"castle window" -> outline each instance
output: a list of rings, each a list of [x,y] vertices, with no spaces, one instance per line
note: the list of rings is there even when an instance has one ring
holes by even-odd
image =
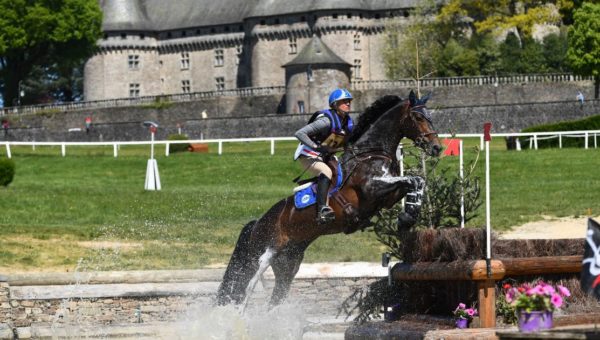
[[[376,14],[375,15],[375,19],[380,19],[380,14],[378,13]]]
[[[186,31],[182,31],[181,34],[182,37],[186,37],[187,33]]]
[[[216,89],[217,91],[221,91],[225,89],[225,82],[224,77],[218,77],[216,78],[215,79],[216,85]]]
[[[304,101],[299,101],[297,102],[298,104],[298,109],[299,113],[305,113],[305,105]]]
[[[126,39],[126,37],[127,37],[125,33],[122,33],[121,35],[121,39]]]
[[[214,65],[218,67],[223,66],[224,64],[224,53],[223,49],[218,49],[216,50],[215,51],[215,56]]]
[[[210,33],[216,33],[216,32],[215,28],[211,28],[210,31]]]
[[[292,54],[296,54],[297,52],[297,42],[296,37],[290,37],[289,40],[289,53]]]
[[[301,22],[306,22],[306,17],[305,16],[301,16],[300,19]]]
[[[182,70],[191,68],[190,67],[190,60],[189,53],[187,52],[182,52],[181,55],[181,68]]]
[[[236,47],[236,65],[239,65],[241,63],[242,59],[243,48],[242,45],[240,45]]]
[[[196,30],[196,35],[200,35],[201,34],[201,30],[199,29]]]
[[[311,65],[308,65],[306,75],[307,73],[307,80],[310,82],[314,81],[313,73]]]
[[[140,40],[144,40],[145,38],[145,34],[140,34]]]
[[[167,38],[172,38],[172,33],[170,32],[167,33]]]
[[[357,80],[362,79],[361,74],[361,61],[360,59],[356,59],[354,60],[353,71],[353,78]]]
[[[224,29],[225,32],[229,32],[230,31],[230,27],[228,26],[227,25]]]
[[[277,26],[278,25],[280,24],[280,21],[277,17],[274,22]]]
[[[266,21],[264,20],[260,20],[260,25],[266,25]]]
[[[347,18],[350,19],[352,18],[352,13],[347,13]]]
[[[360,45],[361,41],[361,38],[360,33],[356,33],[354,36],[354,50],[359,50],[361,49]]]
[[[139,97],[140,95],[140,84],[138,83],[130,83],[129,86],[129,97],[134,98]]]
[[[181,84],[182,88],[182,92],[185,93],[191,93],[191,89],[190,80],[182,80]]]
[[[128,58],[128,63],[129,69],[138,69],[139,67],[140,60],[140,56],[138,55],[129,55]]]
[[[338,19],[338,14],[336,13],[337,14],[333,14],[332,17],[334,19]]]
[[[243,33],[244,29],[243,25],[239,25],[238,29],[241,33],[242,31]]]

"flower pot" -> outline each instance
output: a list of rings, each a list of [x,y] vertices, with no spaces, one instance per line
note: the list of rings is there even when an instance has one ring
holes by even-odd
[[[457,328],[462,329],[468,328],[469,320],[467,319],[462,318],[458,318],[455,323]]]
[[[553,328],[553,313],[550,311],[534,311],[530,312],[520,311],[518,313],[518,325],[519,331],[527,333],[536,332],[545,330]]]

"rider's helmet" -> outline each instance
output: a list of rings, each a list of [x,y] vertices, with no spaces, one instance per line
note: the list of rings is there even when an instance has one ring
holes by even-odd
[[[331,93],[329,97],[329,103],[330,107],[333,107],[334,103],[340,100],[346,99],[350,99],[352,100],[353,98],[351,94],[348,90],[344,89],[340,89],[338,88]]]

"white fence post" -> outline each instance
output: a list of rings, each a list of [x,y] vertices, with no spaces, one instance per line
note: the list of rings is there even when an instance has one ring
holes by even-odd
[[[64,158],[66,155],[66,147],[65,143],[62,143],[61,146],[61,153]]]
[[[165,149],[165,156],[169,157],[167,156],[169,156],[170,148],[170,143],[168,142],[166,142]]]
[[[588,132],[585,132],[585,149],[588,149],[588,134],[589,136]]]
[[[537,134],[535,134],[533,135],[534,139],[534,147],[537,151],[538,148],[538,145]]]
[[[223,142],[221,141],[219,141],[218,144],[218,155],[221,155],[222,153],[222,146]]]
[[[5,144],[7,155],[7,156],[9,159],[12,158],[11,153],[10,146],[8,142],[5,143]]]
[[[559,149],[562,149],[562,133],[559,132]]]
[[[271,139],[271,155],[274,155],[275,151],[275,140],[273,139]]]
[[[113,152],[114,158],[117,158],[118,154],[118,150],[117,143],[114,143],[113,146]]]

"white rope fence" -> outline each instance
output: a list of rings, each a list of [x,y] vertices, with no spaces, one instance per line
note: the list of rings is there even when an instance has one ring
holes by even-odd
[[[66,156],[67,146],[112,146],[114,158],[118,157],[118,153],[121,146],[134,145],[165,145],[165,156],[169,156],[170,152],[170,146],[174,144],[212,144],[217,143],[219,156],[223,153],[223,144],[228,143],[251,142],[270,142],[270,155],[275,155],[275,143],[283,141],[296,141],[296,137],[267,137],[263,138],[242,138],[220,139],[173,140],[145,141],[93,142],[65,142],[7,141],[1,142],[5,146],[7,157],[12,158],[11,146],[31,146],[34,151],[37,146],[60,146],[62,157]],[[504,133],[490,134],[494,137],[527,137],[531,149],[538,149],[538,141],[548,139],[559,138],[559,148],[562,148],[562,138],[585,138],[584,149],[590,148],[590,140],[592,140],[594,149],[598,147],[598,135],[600,135],[600,130],[590,130],[588,131],[541,132],[529,133]],[[440,138],[480,138],[480,149],[485,151],[484,135],[479,133],[472,134],[440,134]],[[517,150],[520,150],[520,144],[517,138]]]

